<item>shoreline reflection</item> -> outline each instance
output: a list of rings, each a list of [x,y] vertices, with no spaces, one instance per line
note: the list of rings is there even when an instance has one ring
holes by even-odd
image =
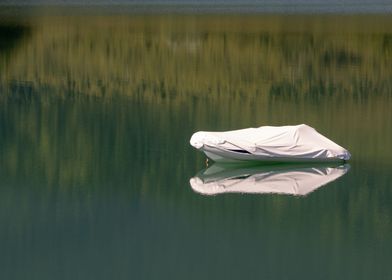
[[[190,185],[195,192],[205,195],[214,195],[226,193],[272,194],[285,194],[297,196],[305,196],[321,187],[326,185],[332,182],[346,174],[350,168],[350,164],[334,165],[303,165],[291,164],[259,166],[251,166],[237,165],[235,166],[215,164],[199,172],[197,175],[190,179]]]

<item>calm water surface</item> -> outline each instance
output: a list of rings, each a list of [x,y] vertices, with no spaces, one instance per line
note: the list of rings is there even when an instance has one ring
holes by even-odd
[[[391,279],[392,240],[392,21],[390,16],[233,16],[150,16],[131,16],[47,17],[7,18],[0,22],[0,274],[3,279]],[[196,130],[224,130],[255,126],[297,124],[306,123],[352,152],[351,168],[340,178],[304,196],[269,194],[226,193],[208,196],[195,192],[188,181],[205,167],[205,157],[189,145],[189,138]]]

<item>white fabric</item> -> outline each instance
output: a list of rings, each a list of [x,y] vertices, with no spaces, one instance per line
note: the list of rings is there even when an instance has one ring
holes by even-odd
[[[269,168],[256,168],[220,171],[215,174],[209,174],[214,172],[214,165],[200,175],[190,179],[190,184],[193,190],[199,193],[207,195],[214,195],[224,193],[249,193],[260,194],[269,193],[299,195],[305,195],[315,190],[320,187],[329,183],[344,175],[349,169],[349,165],[345,165],[338,167],[303,167],[297,168],[293,167],[285,170]]]
[[[192,146],[205,152],[211,150],[211,148],[229,152],[235,150],[241,150],[260,159],[276,158],[289,159],[287,158],[304,159],[329,159],[348,160],[351,156],[348,151],[327,138],[308,125],[302,124],[294,126],[264,126],[257,128],[249,128],[224,132],[208,132],[202,131],[194,133],[190,141]],[[230,157],[228,152],[227,156]]]

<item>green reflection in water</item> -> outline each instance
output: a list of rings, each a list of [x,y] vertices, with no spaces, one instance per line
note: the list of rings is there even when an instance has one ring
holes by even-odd
[[[28,32],[18,34],[7,49],[0,48],[0,239],[5,278],[76,279],[176,278],[180,279],[262,277],[276,280],[291,274],[293,278],[344,279],[390,279],[392,194],[390,186],[392,102],[391,17],[371,17],[177,16],[135,17],[37,17],[2,25],[1,30],[10,30],[11,26],[28,26]],[[187,144],[191,135],[196,130],[223,130],[251,126],[292,124],[307,123],[349,150],[353,156],[351,171],[339,180],[314,192],[304,199],[278,196],[225,195],[208,198],[193,194],[188,179],[203,167],[203,157]]]

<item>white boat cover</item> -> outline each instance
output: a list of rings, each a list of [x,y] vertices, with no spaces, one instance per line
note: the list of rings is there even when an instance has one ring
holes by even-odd
[[[257,128],[251,128],[222,132],[212,132],[200,131],[193,134],[190,140],[190,144],[196,148],[206,153],[207,156],[216,161],[247,161],[251,160],[272,161],[335,161],[348,160],[351,156],[348,151],[319,133],[313,128],[304,124],[293,126],[264,126]]]
[[[204,195],[214,195],[227,193],[271,194],[269,193],[296,195],[301,196],[306,195],[346,174],[349,169],[349,165],[345,164],[337,167],[315,166],[317,167],[295,166],[282,168],[278,166],[260,167],[233,169],[225,169],[214,165],[189,180],[193,190]]]

